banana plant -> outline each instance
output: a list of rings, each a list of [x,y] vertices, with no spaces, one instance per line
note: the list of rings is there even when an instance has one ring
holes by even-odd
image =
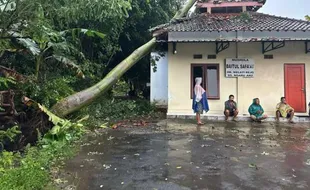
[[[59,11],[61,8],[53,9],[46,3],[41,2],[41,0],[31,0],[33,1],[26,0],[22,1],[16,0],[0,0],[0,20],[3,18],[13,18],[8,22],[13,24],[6,24],[0,21],[0,57],[2,56],[5,51],[13,52],[26,51],[32,55],[34,59],[35,71],[34,75],[37,80],[39,79],[40,72],[43,65],[52,62],[57,62],[61,63],[66,67],[76,70],[77,76],[83,77],[84,75],[78,63],[85,61],[85,57],[82,52],[78,49],[72,41],[67,38],[71,36],[74,41],[77,41],[81,35],[91,38],[95,37],[98,38],[103,39],[107,36],[100,32],[88,29],[80,28],[75,28],[58,31],[54,29],[50,20],[46,18],[49,15],[44,11],[49,10],[55,10]],[[53,0],[51,4],[61,3],[58,0]],[[28,7],[31,11],[26,10],[21,7],[22,6]],[[72,6],[69,11],[76,10]],[[69,6],[68,1],[66,6]],[[84,1],[80,3],[87,3]]]
[[[60,101],[52,107],[52,111],[59,116],[63,117],[76,111],[90,104],[94,101],[114,85],[121,77],[121,76],[152,50],[156,44],[156,37],[153,37],[152,39],[137,49],[124,60],[120,63],[112,70],[100,81],[96,84],[84,90],[67,97]],[[195,4],[197,0],[188,0],[186,4],[179,10],[171,20],[173,22],[181,18],[186,16],[191,7]]]

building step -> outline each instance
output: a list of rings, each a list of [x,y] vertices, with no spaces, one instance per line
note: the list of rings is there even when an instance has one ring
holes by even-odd
[[[187,114],[167,114],[167,119],[194,119],[197,117],[193,114],[189,115]],[[201,115],[201,119],[203,120],[218,121],[225,121],[225,116],[221,115],[217,115],[207,114],[205,115]],[[299,123],[299,122],[306,123],[310,123],[310,117],[300,116],[295,116],[293,120],[294,122]],[[238,116],[237,119],[239,121],[249,122],[252,121],[249,116]],[[276,117],[275,116],[271,116],[264,120],[266,122],[274,122],[276,121]],[[287,119],[285,118],[280,118],[280,122],[287,122]],[[232,120],[232,117],[230,117],[229,120]]]

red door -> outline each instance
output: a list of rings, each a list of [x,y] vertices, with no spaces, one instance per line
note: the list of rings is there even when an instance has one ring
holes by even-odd
[[[305,65],[303,64],[285,64],[285,96],[288,103],[289,104],[294,108],[296,112],[306,112],[306,98],[305,91],[306,93],[305,84]]]

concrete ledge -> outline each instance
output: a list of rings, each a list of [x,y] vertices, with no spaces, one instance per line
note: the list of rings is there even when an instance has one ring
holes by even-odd
[[[168,113],[167,115],[167,119],[195,119],[196,116],[193,114],[170,114]],[[201,115],[201,119],[203,120],[218,121],[225,121],[225,116],[221,115],[204,114],[206,115]],[[310,117],[303,117],[295,116],[293,120],[294,122],[299,123],[310,123]],[[249,116],[238,116],[237,119],[239,121],[248,122],[252,121],[251,120]],[[263,121],[270,122],[274,122],[276,121],[276,117],[274,116],[269,117]],[[280,118],[280,122],[287,122],[287,119],[285,118]],[[229,120],[232,120],[232,117],[230,117]]]

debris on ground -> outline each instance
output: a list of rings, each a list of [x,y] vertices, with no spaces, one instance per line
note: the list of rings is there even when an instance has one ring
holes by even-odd
[[[148,126],[149,122],[148,122],[144,120],[126,120],[119,122],[115,124],[113,124],[111,128],[114,129],[120,128],[121,127],[126,128],[130,126],[139,127],[143,127]]]
[[[107,125],[108,127],[108,123],[105,123],[101,125],[98,127],[104,129],[108,128]]]
[[[230,160],[237,162],[241,162],[240,161],[239,159],[235,157],[231,157]]]
[[[204,144],[200,146],[203,148],[206,147],[210,147],[211,145]]]
[[[264,151],[264,152],[261,153],[261,155],[265,155],[268,156],[270,154],[268,153]]]
[[[103,167],[105,169],[110,169],[111,167],[111,165],[108,165],[104,164]]]
[[[250,169],[251,168],[256,168],[254,169],[258,170],[258,168],[256,164],[250,163],[252,164],[249,164]]]

